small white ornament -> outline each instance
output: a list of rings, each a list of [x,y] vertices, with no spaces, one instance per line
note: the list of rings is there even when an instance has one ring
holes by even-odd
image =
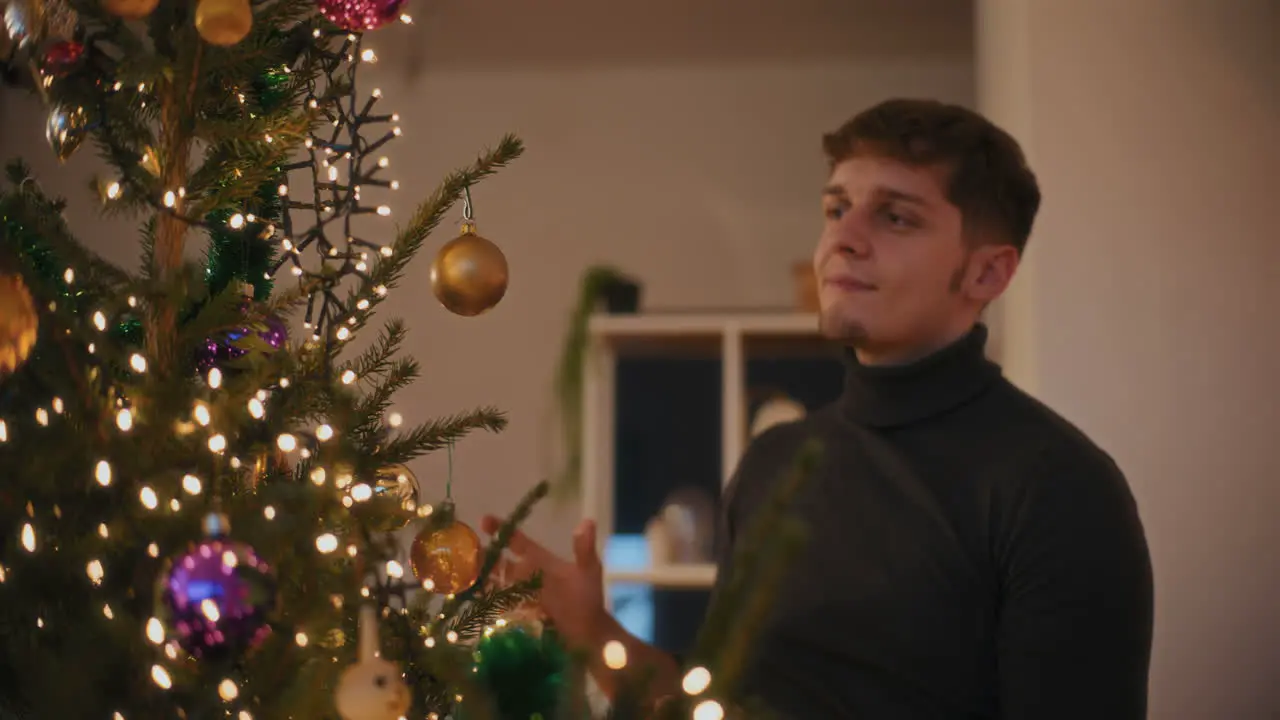
[[[373,607],[367,605],[361,608],[359,628],[358,662],[347,668],[341,676],[335,696],[337,711],[344,720],[397,720],[407,712],[411,703],[408,689],[402,678],[402,672],[396,665],[379,657],[379,644],[376,614]]]

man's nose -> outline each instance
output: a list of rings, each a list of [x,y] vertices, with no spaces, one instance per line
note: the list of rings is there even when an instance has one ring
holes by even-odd
[[[835,237],[835,246],[839,252],[861,258],[869,256],[872,251],[872,247],[869,230],[866,223],[854,212],[849,212],[832,230]]]

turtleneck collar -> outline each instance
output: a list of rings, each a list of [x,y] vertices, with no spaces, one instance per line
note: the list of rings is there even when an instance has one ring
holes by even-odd
[[[908,425],[948,411],[973,398],[1001,375],[1000,367],[985,357],[985,346],[988,335],[986,325],[978,324],[963,338],[925,358],[910,364],[894,366],[871,366],[860,363],[851,349],[846,351],[846,377],[841,403],[844,416],[855,423],[878,427],[891,427]]]

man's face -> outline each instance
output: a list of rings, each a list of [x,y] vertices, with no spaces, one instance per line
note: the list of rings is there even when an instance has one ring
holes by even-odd
[[[890,159],[870,156],[850,158],[837,164],[823,193],[824,227],[813,259],[818,282],[822,325],[825,335],[851,344],[865,360],[883,362],[906,361],[939,348],[963,335],[977,318],[983,305],[1002,291],[1016,265],[1016,251],[1010,246],[971,247],[964,239],[962,212],[945,198],[942,173],[936,169],[915,167]],[[990,265],[993,256],[1003,256],[994,271]]]

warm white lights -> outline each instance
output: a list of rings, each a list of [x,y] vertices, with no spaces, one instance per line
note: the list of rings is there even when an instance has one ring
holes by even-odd
[[[93,559],[86,565],[86,572],[93,585],[99,585],[104,577],[104,568],[99,560]]]
[[[276,444],[281,451],[288,452],[294,451],[297,447],[297,441],[296,437],[288,433],[283,433],[277,437]]]
[[[693,720],[722,720],[725,714],[722,706],[717,702],[713,700],[705,700],[697,705],[694,709],[692,715]]]
[[[95,479],[99,485],[106,487],[110,485],[112,481],[112,469],[110,463],[106,460],[100,460],[95,467]]]
[[[327,424],[323,424],[316,428],[315,434],[317,439],[322,442],[330,440],[333,436],[334,432],[331,426]]]
[[[146,636],[149,641],[156,645],[160,645],[164,642],[165,636],[163,625],[158,618],[153,617],[148,620],[146,627]]]
[[[145,357],[137,353],[135,353],[130,356],[130,365],[133,370],[138,373],[145,373],[147,370],[147,361]]]
[[[331,533],[326,533],[317,537],[315,542],[317,549],[322,553],[327,554],[336,550],[338,546],[338,541],[335,535]]]
[[[133,426],[133,416],[131,410],[127,408],[123,408],[117,412],[116,419],[117,426],[121,431],[126,432],[130,431]]]
[[[158,497],[154,489],[149,486],[143,486],[139,492],[139,499],[143,506],[150,510],[154,510],[158,505]]]
[[[192,474],[188,474],[183,476],[182,483],[183,488],[188,494],[197,495],[202,491],[202,484],[199,478]]]
[[[710,671],[703,667],[694,667],[687,672],[682,681],[682,688],[687,695],[697,695],[703,692],[709,687],[712,677]]]
[[[625,646],[620,642],[616,640],[611,640],[604,645],[602,653],[605,664],[608,668],[615,670],[619,670],[627,666],[627,652]]]
[[[260,419],[264,417],[265,413],[265,408],[262,401],[257,397],[253,397],[247,402],[248,410],[251,416],[256,419]]]
[[[166,690],[172,687],[172,681],[170,676],[165,668],[157,664],[152,666],[151,673],[151,677],[154,683],[161,688]]]

